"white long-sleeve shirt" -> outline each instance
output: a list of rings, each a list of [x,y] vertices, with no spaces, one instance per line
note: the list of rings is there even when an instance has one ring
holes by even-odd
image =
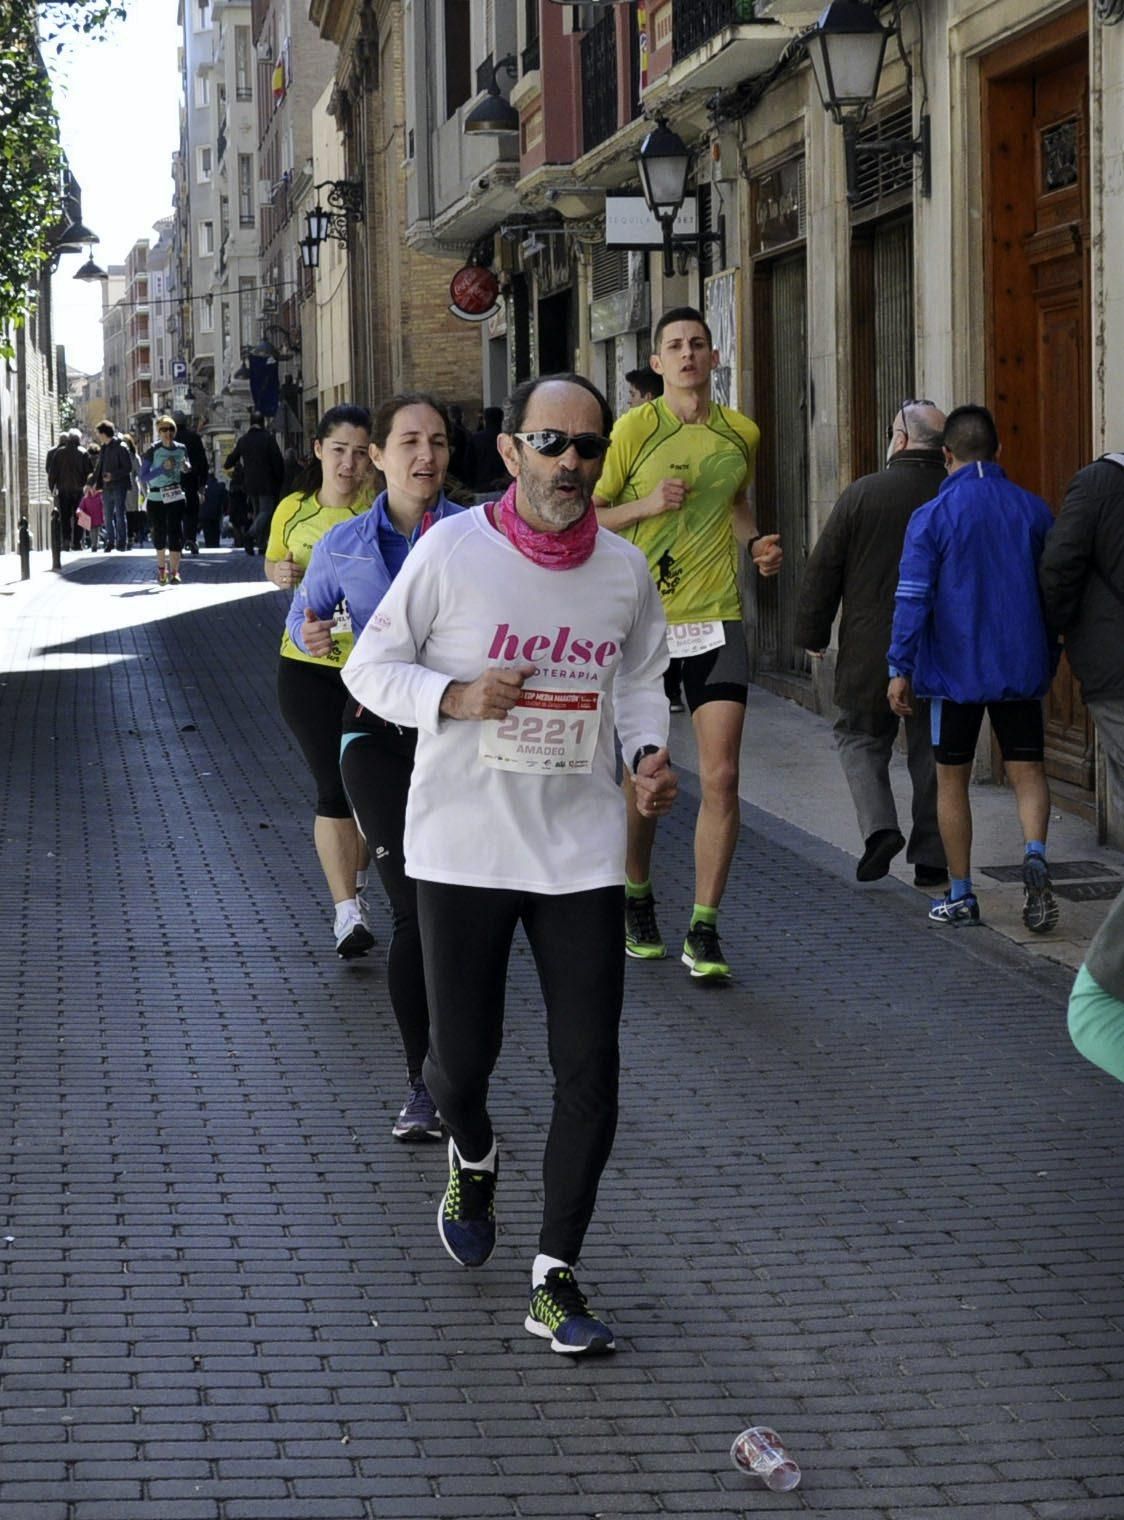
[[[593,553],[583,565],[560,571],[536,566],[492,526],[480,507],[438,524],[420,541],[365,628],[342,673],[357,701],[389,721],[419,729],[405,828],[406,870],[417,879],[556,895],[623,883],[626,827],[623,798],[616,781],[614,728],[627,761],[643,746],[667,743],[668,708],[661,681],[668,661],[664,613],[643,553],[615,534],[599,531]],[[523,687],[531,706],[518,706],[503,724],[441,717],[440,702],[450,681],[472,682],[488,667],[534,665]],[[537,774],[501,767],[539,766]]]

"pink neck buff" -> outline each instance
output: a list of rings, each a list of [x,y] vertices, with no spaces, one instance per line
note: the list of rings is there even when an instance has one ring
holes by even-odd
[[[578,520],[558,532],[542,532],[535,529],[519,514],[515,504],[517,485],[513,482],[503,497],[490,508],[492,524],[526,557],[539,566],[552,570],[566,570],[583,564],[593,554],[598,528],[596,513],[591,504]]]

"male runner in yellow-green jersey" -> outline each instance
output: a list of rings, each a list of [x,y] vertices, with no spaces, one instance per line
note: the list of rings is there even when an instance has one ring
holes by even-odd
[[[600,524],[632,540],[645,552],[668,618],[670,655],[683,659],[683,688],[696,736],[702,797],[695,831],[695,900],[681,958],[695,978],[724,979],[730,975],[718,938],[717,916],[739,830],[739,758],[749,675],[738,580],[738,541],[747,547],[759,575],[776,575],[783,559],[779,535],[758,535],[748,496],[760,431],[751,420],[710,400],[711,376],[719,357],[702,314],[685,306],[666,312],[655,329],[652,368],[664,378],[664,395],[625,413],[616,423],[595,496]],[[656,920],[650,877],[655,821],[641,816],[629,791],[629,827],[626,866],[626,951],[635,958],[661,958],[667,953]]]

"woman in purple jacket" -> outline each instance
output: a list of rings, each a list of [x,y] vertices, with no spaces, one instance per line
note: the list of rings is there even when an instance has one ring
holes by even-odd
[[[443,495],[450,454],[451,422],[443,404],[425,392],[394,395],[376,411],[371,430],[371,458],[387,484],[368,512],[332,528],[317,544],[287,617],[290,637],[304,651],[321,658],[330,652],[335,629],[346,628],[357,638],[422,534],[443,517],[462,510]],[[388,989],[405,1051],[409,1091],[392,1131],[401,1140],[441,1137],[441,1122],[420,1074],[427,1048],[429,1019],[417,918],[415,883],[405,874],[403,840],[406,806],[416,742],[416,730],[400,728],[357,706],[352,698],[345,709],[341,747],[341,770],[344,786],[391,908],[393,928],[387,959]]]

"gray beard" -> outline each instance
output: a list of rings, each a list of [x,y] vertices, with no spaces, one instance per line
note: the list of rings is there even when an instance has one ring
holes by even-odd
[[[589,495],[579,485],[578,494],[572,498],[556,497],[549,484],[540,485],[537,481],[533,486],[525,482],[524,491],[528,504],[537,517],[552,529],[560,531],[578,521],[589,506]]]

